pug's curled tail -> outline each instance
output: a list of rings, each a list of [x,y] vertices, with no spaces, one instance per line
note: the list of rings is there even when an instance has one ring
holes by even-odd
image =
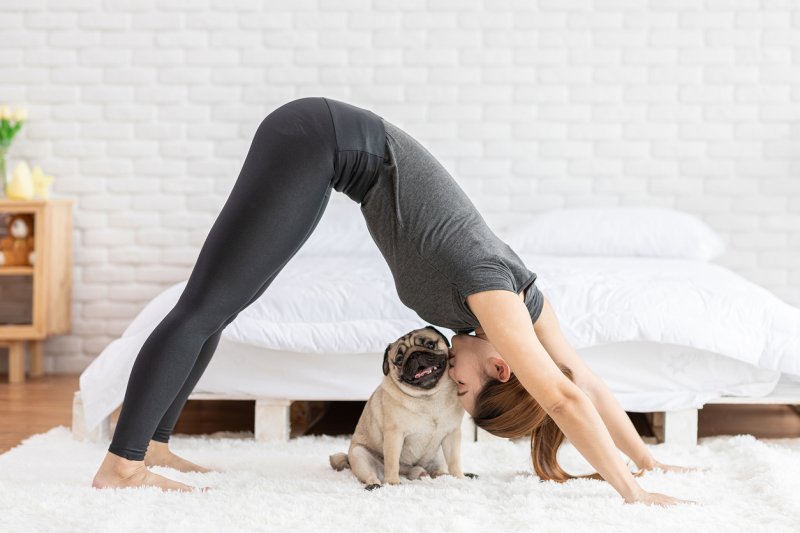
[[[331,466],[334,470],[339,471],[350,468],[350,464],[349,462],[348,455],[344,453],[337,453],[329,456],[329,461]]]

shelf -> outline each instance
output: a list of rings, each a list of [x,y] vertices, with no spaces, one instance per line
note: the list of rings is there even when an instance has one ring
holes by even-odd
[[[0,220],[7,215],[18,213],[32,215],[34,219],[34,243],[33,248],[36,252],[36,264],[21,266],[0,266],[0,340],[19,340],[42,339],[71,332],[72,250],[72,212],[75,204],[71,198],[47,199],[37,199],[24,201],[0,199]]]
[[[0,267],[0,276],[7,275],[33,275],[34,271],[34,266],[14,266],[12,267]]]
[[[49,205],[63,205],[68,206],[74,202],[74,200],[70,198],[30,199],[32,200],[10,200],[4,197],[0,197],[0,209],[6,212],[24,212],[29,211],[32,209],[42,208]]]

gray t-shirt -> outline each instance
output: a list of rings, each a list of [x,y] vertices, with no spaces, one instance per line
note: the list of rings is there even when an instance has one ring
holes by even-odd
[[[469,333],[481,324],[467,306],[465,300],[469,294],[488,290],[503,289],[517,293],[531,286],[525,295],[525,303],[535,323],[543,306],[543,296],[534,283],[538,275],[529,270],[518,255],[490,229],[467,195],[432,154],[411,136],[382,118],[386,133],[386,157],[375,182],[363,198],[361,209],[371,235],[390,268],[400,300],[431,325],[448,328],[458,333]]]

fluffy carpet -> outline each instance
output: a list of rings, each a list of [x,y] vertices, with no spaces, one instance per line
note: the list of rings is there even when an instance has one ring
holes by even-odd
[[[626,504],[606,482],[579,479],[562,484],[540,481],[531,472],[528,445],[524,442],[496,441],[464,444],[462,451],[464,470],[480,474],[479,480],[424,479],[366,492],[350,471],[334,472],[327,463],[329,453],[347,450],[348,438],[325,436],[296,438],[287,443],[257,443],[245,434],[221,433],[206,437],[173,436],[172,450],[195,462],[225,471],[205,474],[182,473],[161,467],[153,471],[193,485],[215,487],[208,493],[164,493],[154,488],[97,490],[90,483],[108,445],[75,441],[65,426],[32,436],[0,457],[0,526],[3,531],[312,531],[316,532],[393,531],[555,531],[690,531],[799,531],[800,511],[800,439],[758,440],[750,436],[703,438],[695,449],[650,444],[656,458],[666,463],[707,467],[709,471],[688,473],[648,472],[638,483],[647,490],[696,501],[698,505],[659,507]],[[558,453],[563,467],[575,475],[592,471],[589,465],[568,442]]]

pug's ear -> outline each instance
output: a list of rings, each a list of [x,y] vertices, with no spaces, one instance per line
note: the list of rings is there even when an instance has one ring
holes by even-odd
[[[436,328],[430,325],[427,325],[426,328],[431,329],[438,333],[444,340],[448,348],[450,347],[450,343],[446,336],[443,334]]]
[[[383,358],[383,363],[382,367],[384,375],[388,375],[389,373],[389,365],[388,356],[391,346],[391,342],[386,348]]]

